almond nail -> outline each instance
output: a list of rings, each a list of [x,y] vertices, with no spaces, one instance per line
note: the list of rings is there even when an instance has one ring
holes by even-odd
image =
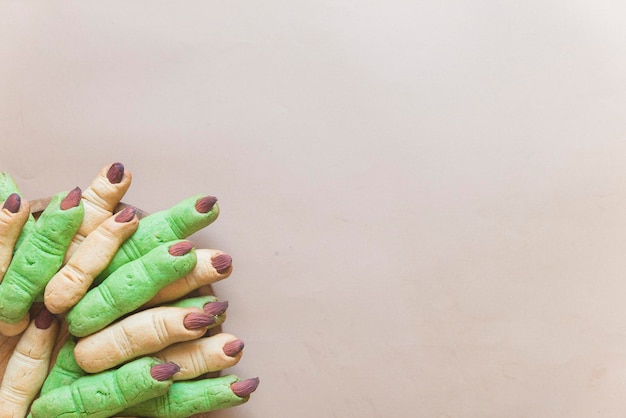
[[[135,207],[129,206],[128,206],[118,213],[116,217],[115,216],[115,221],[119,223],[125,223],[130,221],[134,218],[136,211]]]
[[[191,313],[185,316],[183,320],[183,324],[185,328],[191,330],[205,327],[211,325],[215,323],[215,316],[210,315],[203,313],[197,312],[199,313]]]
[[[170,362],[165,363],[157,364],[151,367],[150,374],[155,380],[162,381],[166,380],[172,377],[176,372],[180,371],[180,367],[176,363]]]
[[[198,200],[195,205],[197,212],[202,213],[208,213],[214,206],[217,201],[217,198],[212,196],[207,196]]]
[[[8,196],[3,205],[3,209],[7,209],[9,212],[13,213],[17,213],[19,210],[21,204],[21,200],[20,196],[16,193],[13,193]]]
[[[115,184],[120,183],[123,178],[124,174],[124,167],[122,163],[117,162],[117,163],[112,164],[108,171],[106,175],[108,180],[111,184]]]
[[[227,310],[228,306],[228,301],[218,301],[214,302],[210,302],[204,305],[203,309],[205,313],[205,314],[210,315],[217,316],[223,314]]]
[[[218,273],[222,274],[228,271],[232,264],[232,257],[227,254],[218,254],[210,260],[212,265]]]
[[[252,378],[241,381],[236,382],[230,385],[232,391],[236,396],[241,397],[246,397],[256,390],[260,382],[259,377],[255,378]]]
[[[243,341],[239,339],[234,339],[236,340],[231,341],[223,345],[223,351],[227,356],[232,357],[236,357],[244,348],[244,343]]]
[[[171,246],[168,251],[170,255],[175,256],[182,256],[188,253],[194,248],[194,244],[189,241],[182,241]]]
[[[68,193],[61,203],[60,207],[62,210],[66,210],[75,207],[80,203],[82,192],[80,188],[76,187]]]
[[[44,307],[42,309],[35,319],[35,324],[36,328],[41,329],[48,329],[51,325],[54,318],[53,314],[48,310]]]

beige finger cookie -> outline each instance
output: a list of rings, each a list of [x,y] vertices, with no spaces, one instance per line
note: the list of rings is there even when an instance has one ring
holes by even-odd
[[[132,175],[121,163],[117,162],[102,168],[96,177],[91,183],[88,188],[83,191],[82,196],[84,207],[84,218],[66,253],[65,262],[71,257],[83,240],[103,222],[112,215],[113,211],[125,194],[130,186],[132,179]]]
[[[7,364],[0,389],[0,417],[25,417],[31,403],[37,395],[47,375],[51,357],[59,327],[58,323],[48,311],[43,309],[37,317],[30,324],[18,342]]]
[[[134,358],[159,351],[168,346],[175,343],[200,338],[205,334],[209,326],[215,323],[215,316],[206,313],[200,308],[157,307],[136,313],[108,326],[102,330],[78,340],[74,352],[76,361],[81,368],[90,373],[96,373],[116,366]]]
[[[237,364],[241,358],[244,345],[243,341],[228,333],[220,333],[210,337],[206,337],[190,341],[175,344],[153,355],[155,357],[167,362],[174,362],[179,365],[180,371],[174,376],[174,380],[187,380],[196,378],[207,373],[221,371]]]
[[[232,271],[232,259],[229,255],[217,250],[207,249],[196,249],[197,262],[193,269],[186,275],[161,289],[154,298],[147,302],[143,307],[150,307],[179,299],[193,291],[201,287],[229,277]]]
[[[135,232],[139,224],[139,220],[133,207],[128,207],[115,215],[111,216],[99,225],[93,232],[89,234],[63,267],[53,276],[46,286],[44,294],[44,303],[51,312],[57,314],[65,312],[75,305],[85,294],[92,284],[94,279],[109,263],[122,243]]]
[[[0,214],[0,281],[3,279],[11,261],[15,244],[30,214],[30,206],[28,201],[23,201],[17,193],[12,193],[4,202]]]
[[[15,336],[23,332],[28,326],[30,322],[30,313],[27,313],[19,322],[15,323],[8,323],[0,320],[0,332],[3,336],[10,337]]]

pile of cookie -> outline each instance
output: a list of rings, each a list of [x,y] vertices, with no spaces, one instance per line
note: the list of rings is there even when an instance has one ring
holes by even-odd
[[[38,217],[34,217],[28,200],[22,198],[16,183],[9,173],[0,173],[0,345],[7,353],[4,362],[1,358],[0,417],[185,417],[243,404],[259,385],[259,378],[242,379],[232,374],[223,375],[221,371],[238,363],[244,347],[242,340],[220,330],[229,304],[213,295],[211,284],[231,276],[232,257],[219,250],[197,248],[187,237],[212,223],[220,213],[217,198],[205,195],[192,196],[167,209],[149,215],[121,201],[132,181],[131,173],[120,162],[104,166],[84,191],[79,188],[55,194]]]

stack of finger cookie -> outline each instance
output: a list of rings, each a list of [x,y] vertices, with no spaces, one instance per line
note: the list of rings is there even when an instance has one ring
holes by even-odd
[[[231,275],[232,258],[220,250],[197,248],[188,237],[215,221],[219,213],[217,198],[206,195],[192,196],[162,211],[148,214],[121,201],[133,181],[131,174],[120,162],[104,166],[84,191],[79,187],[55,194],[39,211],[22,197],[15,181],[8,173],[0,173],[0,360],[0,417],[189,417],[245,403],[258,386],[259,378],[242,379],[232,374],[223,375],[222,371],[238,363],[245,345],[240,339],[221,330],[229,303],[213,295],[212,284]]]

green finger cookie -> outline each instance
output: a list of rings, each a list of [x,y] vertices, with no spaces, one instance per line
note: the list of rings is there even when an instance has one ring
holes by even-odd
[[[234,375],[228,375],[222,377],[191,381],[180,381],[174,382],[169,390],[165,395],[151,399],[123,411],[121,415],[126,416],[184,418],[199,413],[203,413],[236,406],[248,402],[249,394],[241,397],[233,393],[231,385],[239,381],[238,377]]]
[[[40,396],[42,396],[54,389],[59,387],[69,385],[87,373],[77,364],[74,354],[74,349],[76,345],[75,339],[70,336],[59,351],[54,365],[51,369],[41,389]]]
[[[96,278],[95,282],[99,283],[121,266],[145,254],[157,246],[170,241],[186,238],[212,223],[217,217],[219,213],[219,208],[214,197],[199,195],[184,200],[169,209],[151,214],[140,221],[137,230],[120,248],[106,269]]]
[[[16,251],[3,280],[0,284],[0,321],[8,323],[15,323],[19,321],[26,315],[35,299],[40,296],[48,282],[61,266],[66,251],[83,218],[84,211],[80,195],[80,189],[75,189],[69,193],[63,192],[55,195],[39,219],[35,224],[32,232],[24,240],[21,245]]]
[[[122,316],[135,310],[153,297],[163,287],[188,273],[195,266],[196,260],[195,249],[190,241],[180,240],[164,244],[157,247],[140,258],[126,264],[117,270],[98,286],[88,291],[82,299],[68,312],[66,318],[70,334],[81,337],[91,334],[105,327]]]
[[[155,367],[168,365],[150,357],[144,357],[126,364],[117,369],[96,374],[83,376],[68,385],[56,388],[34,401],[31,407],[31,418],[67,417],[83,417],[98,418],[112,416],[131,406],[165,394],[172,384],[171,371],[158,378],[154,376]]]

